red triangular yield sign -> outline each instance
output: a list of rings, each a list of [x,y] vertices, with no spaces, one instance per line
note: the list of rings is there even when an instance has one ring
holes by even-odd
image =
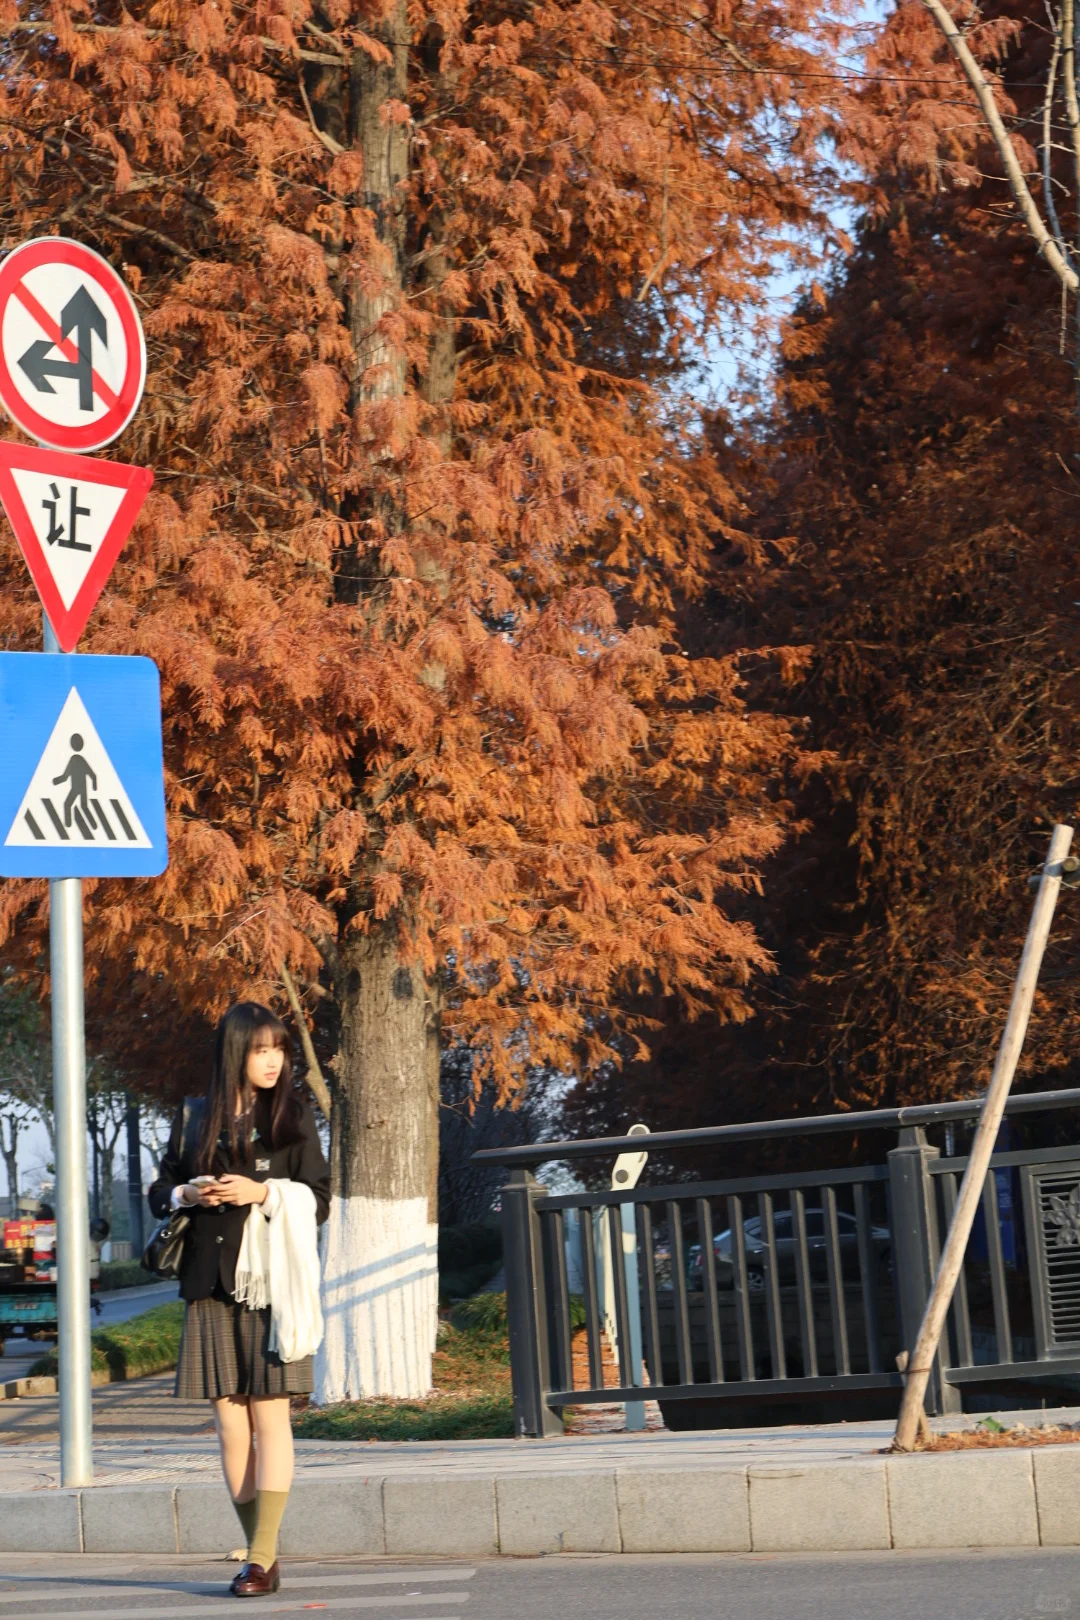
[[[61,649],[72,653],[153,482],[151,470],[53,450],[0,442],[0,498]]]

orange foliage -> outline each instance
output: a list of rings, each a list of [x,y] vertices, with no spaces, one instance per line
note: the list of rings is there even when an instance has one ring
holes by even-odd
[[[404,295],[389,297],[361,356],[344,315],[349,297],[387,287],[386,226],[347,133],[326,114],[326,82],[393,55],[384,38],[392,8],[298,0],[4,2],[5,70],[0,79],[0,199],[5,243],[52,232],[76,234],[124,268],[147,325],[150,375],[142,413],[113,453],[154,466],[155,490],[91,624],[84,650],[149,654],[163,672],[171,865],[160,881],[88,884],[89,952],[102,1006],[125,1015],[138,993],[212,1016],[242,987],[274,997],[283,958],[312,983],[347,935],[385,921],[429,974],[450,963],[449,1034],[473,1039],[507,1090],[528,1065],[610,1053],[596,1016],[622,993],[652,988],[692,1014],[744,1017],[748,983],[770,956],[730,904],[779,844],[788,811],[773,786],[794,745],[786,724],[747,706],[739,649],[687,658],[677,642],[677,610],[708,584],[718,538],[732,547],[729,580],[764,566],[678,381],[704,328],[761,305],[763,269],[819,227],[834,183],[822,146],[839,113],[820,69],[842,28],[810,1],[607,6],[593,0],[410,7],[408,102],[386,100],[383,125],[409,124],[411,168],[395,201],[405,212]],[[38,645],[38,609],[10,539],[1,542],[0,636],[8,647]],[[41,886],[6,883],[0,921],[13,950],[38,937]],[[456,388],[441,403],[425,384],[444,322],[455,330]],[[377,385],[399,366],[401,388]]]
[[[864,1106],[968,1094],[988,1081],[1031,911],[1027,876],[1042,866],[1054,820],[1076,823],[1078,581],[1074,539],[1080,490],[1074,381],[1058,287],[1019,222],[991,145],[978,131],[969,90],[951,87],[940,38],[920,8],[901,6],[887,27],[877,59],[921,84],[869,90],[877,147],[876,198],[853,257],[822,309],[808,299],[790,325],[769,452],[772,487],[758,486],[764,525],[801,536],[794,567],[770,627],[815,645],[811,679],[784,703],[804,707],[817,745],[837,755],[831,802],[816,801],[814,834],[778,863],[783,902],[770,928],[787,928],[783,981],[766,1021],[775,1069],[804,1066],[806,1105]],[[1080,1015],[1076,973],[1077,898],[1062,893],[1019,1075],[1027,1088],[1074,1083]],[[976,44],[997,62],[1003,105],[1037,107],[1047,52],[1044,12],[1028,5],[986,11]],[[927,187],[927,144],[913,148],[911,129],[937,127],[950,160]]]
[[[769,667],[755,673],[750,692],[757,708],[803,719],[802,740],[830,762],[793,796],[804,826],[763,868],[764,900],[750,894],[734,910],[772,952],[777,972],[757,990],[755,1020],[723,1030],[706,1018],[690,1030],[675,1015],[652,1041],[652,1057],[571,1096],[571,1124],[596,1134],[637,1117],[660,1129],[968,1095],[988,1082],[1031,912],[1028,878],[1044,861],[1053,820],[1077,823],[1078,579],[1075,538],[1080,498],[1073,317],[1021,224],[973,96],[925,6],[905,0],[886,16],[866,57],[871,74],[846,118],[844,151],[862,165],[865,204],[852,253],[825,288],[809,292],[785,327],[776,397],[753,425],[714,424],[718,466],[755,515],[748,523],[762,546],[782,545],[790,565],[764,588],[693,608],[688,633],[709,652],[778,640],[809,649],[804,672],[785,685]],[[1017,1082],[1023,1090],[1076,1084],[1080,1005],[1078,897],[1061,894]],[[1046,12],[1030,1],[985,7],[968,35],[1011,125],[1038,134],[1051,45]],[[1059,70],[1052,123],[1054,195],[1067,238],[1076,239],[1076,194]],[[850,1150],[863,1159],[883,1144],[865,1140]]]

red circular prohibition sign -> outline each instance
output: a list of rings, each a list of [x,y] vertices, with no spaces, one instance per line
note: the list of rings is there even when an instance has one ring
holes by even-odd
[[[4,349],[0,342],[0,400],[13,420],[28,434],[54,448],[87,452],[103,447],[117,437],[132,419],[142,396],[146,372],[146,351],[142,328],[130,291],[109,263],[93,250],[67,238],[38,238],[25,243],[8,254],[0,265],[0,334],[10,300],[18,295],[26,274],[44,264],[62,264],[76,269],[93,281],[109,301],[123,331],[126,347],[126,370],[119,390],[113,390],[94,372],[94,392],[108,407],[105,413],[83,427],[57,424],[33,408],[15,386]],[[43,328],[59,349],[59,328],[55,320],[56,311],[44,312],[54,329]],[[33,316],[41,326],[40,315]]]

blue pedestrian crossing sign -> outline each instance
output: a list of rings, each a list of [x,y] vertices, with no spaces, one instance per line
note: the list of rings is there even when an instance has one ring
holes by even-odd
[[[0,742],[5,764],[0,780],[0,877],[135,877],[161,874],[167,865],[159,677],[155,664],[147,658],[0,652]]]

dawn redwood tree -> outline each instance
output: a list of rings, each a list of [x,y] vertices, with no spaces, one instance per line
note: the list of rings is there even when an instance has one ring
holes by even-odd
[[[87,650],[151,654],[163,672],[172,865],[160,881],[87,885],[95,1005],[145,1020],[215,1015],[238,993],[277,997],[284,963],[308,993],[329,992],[339,1033],[330,1079],[333,1203],[325,1249],[327,1327],[318,1399],[426,1391],[434,1334],[439,1041],[468,1043],[477,1074],[511,1098],[528,1072],[609,1060],[611,1012],[621,991],[651,988],[693,1015],[745,1016],[747,984],[769,955],[724,904],[778,844],[786,812],[769,791],[793,744],[786,723],[746,706],[739,656],[685,658],[676,635],[677,606],[704,587],[719,532],[738,545],[739,508],[677,386],[700,333],[762,303],[762,272],[826,222],[833,177],[824,154],[840,91],[819,60],[837,48],[842,25],[813,0],[771,5],[450,4],[284,0],[100,0],[7,1],[0,94],[0,207],[6,244],[49,232],[77,234],[122,268],[140,300],[150,344],[147,400],[116,453],[154,465],[156,487],[87,636]],[[0,627],[7,646],[38,644],[38,610],[7,542]],[[11,883],[1,901],[11,952],[32,970],[42,886]],[[634,1046],[649,1021],[627,1017],[620,1034]],[[734,571],[762,561],[748,542]]]
[[[778,963],[749,1038],[719,1036],[724,1069],[750,1071],[763,1091],[794,1074],[804,1108],[867,1107],[969,1094],[988,1081],[1031,912],[1027,875],[1040,868],[1054,820],[1076,821],[1078,578],[1075,550],[1080,474],[1071,332],[1063,325],[1059,286],[1033,253],[988,139],[959,175],[944,165],[928,184],[927,146],[905,143],[932,64],[912,59],[924,86],[871,88],[877,156],[871,199],[848,264],[820,300],[805,299],[785,331],[776,410],[738,449],[717,444],[721,463],[757,510],[760,536],[798,536],[790,570],[756,605],[771,633],[813,647],[804,681],[782,694],[758,689],[755,701],[806,717],[806,738],[833,762],[798,804],[808,828],[766,868],[770,916],[749,913]],[[1023,1085],[1074,1084],[1080,1017],[1076,902],[1066,892],[1057,910],[1020,1070]],[[1038,94],[1037,54],[1052,47],[1032,6],[1011,50],[996,58],[1008,94]],[[907,7],[907,22],[939,49],[930,19]]]

